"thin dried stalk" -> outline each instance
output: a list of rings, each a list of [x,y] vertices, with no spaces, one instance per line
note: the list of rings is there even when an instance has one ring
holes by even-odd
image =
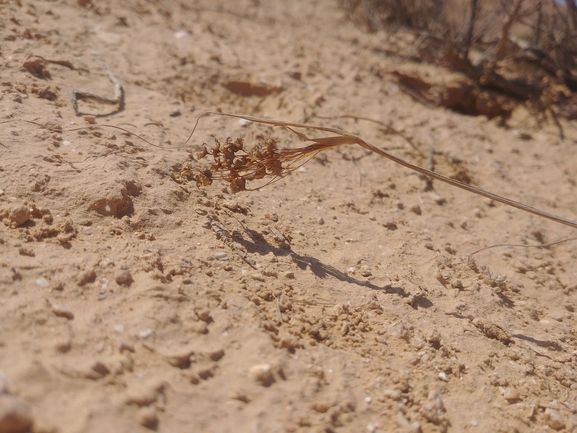
[[[216,112],[204,112],[197,118],[193,130],[184,144],[188,143],[195,131],[201,118],[210,115],[216,115],[248,120],[252,122],[268,125],[286,127],[304,141],[315,143],[305,147],[294,149],[277,149],[276,144],[269,154],[258,160],[258,154],[253,154],[257,159],[245,167],[239,166],[235,167],[231,177],[230,167],[224,167],[224,179],[237,182],[237,177],[243,179],[236,184],[232,192],[236,192],[246,189],[238,186],[244,181],[267,176],[273,177],[267,185],[292,171],[308,161],[311,157],[325,150],[342,145],[358,145],[409,169],[453,186],[527,212],[573,228],[577,228],[577,222],[566,219],[473,186],[455,180],[413,164],[383,150],[357,136],[340,129],[328,127],[290,122],[237,114]],[[311,138],[293,128],[311,129],[329,133],[336,134],[336,136],[317,138]],[[265,168],[265,174],[261,177],[254,177],[259,161]],[[219,165],[214,166],[218,175]],[[267,171],[267,167],[277,167],[268,171]],[[204,184],[197,179],[197,183]]]

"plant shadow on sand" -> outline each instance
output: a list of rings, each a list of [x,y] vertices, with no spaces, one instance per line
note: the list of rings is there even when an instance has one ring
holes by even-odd
[[[317,278],[324,279],[330,276],[338,280],[346,283],[353,284],[374,290],[397,295],[403,298],[408,298],[412,295],[407,292],[401,287],[388,284],[380,286],[366,280],[361,280],[353,277],[341,271],[330,265],[324,263],[317,258],[300,254],[294,251],[288,243],[283,243],[279,246],[272,245],[265,239],[263,235],[254,230],[244,227],[244,230],[251,240],[244,239],[242,236],[233,236],[234,241],[244,247],[249,254],[255,253],[264,256],[270,253],[277,257],[283,257],[290,256],[294,263],[301,269],[309,268]],[[428,308],[434,304],[424,296],[420,295],[411,305],[415,308]]]

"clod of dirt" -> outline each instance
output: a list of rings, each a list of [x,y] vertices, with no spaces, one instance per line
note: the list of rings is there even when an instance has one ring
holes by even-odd
[[[445,415],[445,409],[443,401],[439,393],[435,390],[431,390],[428,395],[427,401],[421,410],[422,415],[431,422],[435,424],[442,424],[446,422]]]
[[[563,418],[560,413],[556,410],[551,408],[546,408],[545,411],[546,421],[548,426],[555,430],[560,430],[565,428],[566,424]]]
[[[31,412],[27,404],[26,404],[15,396],[4,394],[6,395],[0,395],[0,432],[5,433],[23,433],[29,431],[33,423]]]
[[[145,381],[136,381],[129,386],[125,403],[129,405],[132,404],[143,407],[153,404],[159,400],[163,394],[166,384],[162,381],[153,378]]]
[[[51,78],[50,74],[46,67],[49,62],[41,57],[33,56],[28,59],[23,65],[26,70],[33,75],[38,78],[45,79]]]
[[[484,333],[487,337],[498,340],[504,344],[508,344],[510,341],[511,335],[505,330],[499,326],[491,322],[483,320],[478,318],[474,318],[470,317],[469,319],[472,324]]]
[[[507,401],[511,403],[516,401],[520,399],[520,395],[518,390],[514,388],[510,387],[509,387],[504,390],[503,395],[503,396]]]
[[[137,418],[139,424],[145,427],[148,427],[154,429],[154,427],[158,422],[158,414],[156,409],[153,405],[140,408],[138,413]]]
[[[133,281],[132,276],[130,272],[127,268],[123,267],[119,268],[121,269],[118,269],[115,275],[115,281],[120,285],[129,285]]]
[[[275,380],[274,378],[273,369],[270,364],[259,364],[252,366],[249,370],[249,374],[252,379],[258,382],[262,385],[266,387],[270,386]]]
[[[94,270],[95,269],[88,269],[79,273],[79,274],[76,281],[79,286],[83,286],[87,284],[96,280],[96,274]]]
[[[233,93],[243,96],[257,96],[262,97],[270,95],[279,93],[283,90],[282,87],[268,85],[263,83],[259,83],[257,84],[245,81],[229,81],[222,84],[225,88]]]
[[[117,218],[120,218],[126,215],[132,215],[134,211],[134,206],[132,200],[129,195],[129,190],[125,187],[119,187],[117,184],[102,188],[99,188],[97,195],[100,196],[91,202],[88,207],[88,211],[95,211],[104,216],[113,216]]]
[[[19,226],[30,220],[32,216],[30,209],[26,206],[20,206],[10,212],[8,218],[15,226]]]

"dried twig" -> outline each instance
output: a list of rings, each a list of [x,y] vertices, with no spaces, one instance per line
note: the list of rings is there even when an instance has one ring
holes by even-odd
[[[101,118],[111,116],[124,110],[125,102],[125,96],[123,87],[117,78],[106,65],[105,70],[110,80],[114,86],[114,99],[103,97],[92,93],[75,90],[71,91],[71,96],[72,106],[77,116],[90,115]],[[90,99],[103,103],[111,105],[118,105],[117,109],[112,112],[104,114],[91,114],[79,112],[77,100],[85,100]]]

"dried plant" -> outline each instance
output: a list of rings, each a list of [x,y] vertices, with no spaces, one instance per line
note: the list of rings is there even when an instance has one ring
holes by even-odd
[[[466,184],[403,160],[357,136],[340,129],[328,127],[281,121],[251,116],[217,112],[204,112],[198,117],[191,133],[184,144],[189,143],[202,117],[210,115],[217,115],[247,120],[252,122],[286,128],[295,134],[304,142],[313,143],[303,147],[292,149],[279,149],[273,139],[262,140],[254,150],[245,151],[242,139],[233,140],[229,137],[222,146],[217,140],[215,146],[211,150],[203,143],[203,150],[196,156],[200,161],[211,154],[214,161],[210,168],[196,172],[189,167],[183,175],[194,178],[198,186],[211,185],[213,180],[223,180],[228,182],[232,193],[247,190],[246,181],[268,178],[267,183],[255,189],[261,188],[290,173],[308,161],[320,152],[342,145],[357,145],[421,174],[467,191],[577,229],[577,222],[571,221],[470,185]],[[318,138],[311,138],[295,129],[310,129],[337,135]]]

